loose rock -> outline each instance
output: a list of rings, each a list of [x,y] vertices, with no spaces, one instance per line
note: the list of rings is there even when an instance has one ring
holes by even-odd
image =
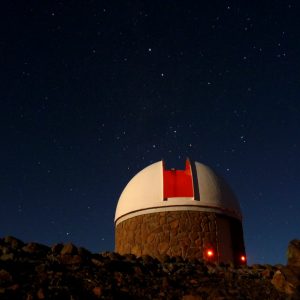
[[[69,254],[77,254],[78,252],[77,247],[72,244],[73,243],[67,243],[69,244],[65,244],[62,249],[60,253],[60,254],[64,255]]]
[[[290,242],[288,246],[287,255],[288,260],[287,265],[290,267],[300,267],[300,240],[296,240],[296,239]]]
[[[0,257],[0,299],[18,299],[22,300],[45,299],[68,299],[72,300],[85,299],[173,299],[192,300],[235,299],[267,299],[271,300],[298,299],[299,281],[297,262],[297,251],[293,248],[290,257],[289,264],[285,266],[280,265],[276,266],[264,265],[245,266],[238,268],[233,265],[223,263],[217,264],[196,260],[185,260],[180,256],[175,257],[163,253],[160,261],[148,255],[137,257],[131,254],[122,255],[112,252],[106,252],[99,254],[93,254],[83,248],[78,248],[72,244],[56,244],[50,248],[36,243],[25,244],[21,241],[11,236],[0,240],[0,251],[4,249]],[[161,251],[165,251],[162,244]]]

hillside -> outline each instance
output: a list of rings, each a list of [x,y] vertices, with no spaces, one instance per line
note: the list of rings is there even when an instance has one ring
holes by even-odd
[[[0,238],[0,299],[23,299],[27,300],[40,299],[172,299],[194,300],[215,299],[300,299],[300,241],[295,240],[290,243],[288,250],[288,266],[278,265],[255,265],[236,268],[229,264],[220,264],[206,263],[199,260],[183,261],[181,257],[165,257],[161,262],[149,256],[136,257],[130,254],[122,256],[112,252],[106,252],[98,254],[92,253],[83,248],[77,247],[72,244],[57,244],[51,247],[35,243],[25,243],[13,237]]]

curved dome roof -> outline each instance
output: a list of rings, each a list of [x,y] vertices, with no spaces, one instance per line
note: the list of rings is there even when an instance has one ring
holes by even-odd
[[[209,167],[199,162],[191,162],[187,159],[186,170],[166,170],[163,161],[156,162],[145,168],[132,178],[123,191],[118,202],[115,215],[115,222],[117,224],[127,219],[138,215],[164,211],[187,210],[192,210],[214,212],[227,215],[238,219],[242,218],[239,202],[226,182]]]

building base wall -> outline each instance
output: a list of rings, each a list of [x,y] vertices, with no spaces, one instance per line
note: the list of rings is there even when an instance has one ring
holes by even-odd
[[[165,212],[153,213],[141,215],[125,220],[117,225],[115,231],[115,251],[121,254],[131,253],[139,256],[148,254],[159,259],[166,254],[170,256],[179,256],[190,259],[195,258],[202,259],[206,249],[211,248],[218,252],[217,225],[217,218],[215,213],[191,211],[167,211]]]

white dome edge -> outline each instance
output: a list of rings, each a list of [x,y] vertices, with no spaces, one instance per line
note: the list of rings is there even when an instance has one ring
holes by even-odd
[[[224,214],[242,220],[241,210],[238,202],[230,187],[223,178],[218,175],[209,167],[199,162],[194,162],[197,175],[198,184],[200,195],[200,201],[186,197],[171,198],[166,201],[163,198],[163,161],[159,161],[150,165],[139,172],[131,179],[122,192],[117,205],[114,222],[117,224],[124,220],[138,215],[150,213],[166,211],[185,210],[209,211]]]
[[[149,208],[149,205],[154,206],[163,200],[163,161],[159,161],[154,163],[143,169],[134,176],[129,182],[124,189],[119,199],[116,210],[115,217],[115,221],[122,216],[129,213],[133,211]]]

